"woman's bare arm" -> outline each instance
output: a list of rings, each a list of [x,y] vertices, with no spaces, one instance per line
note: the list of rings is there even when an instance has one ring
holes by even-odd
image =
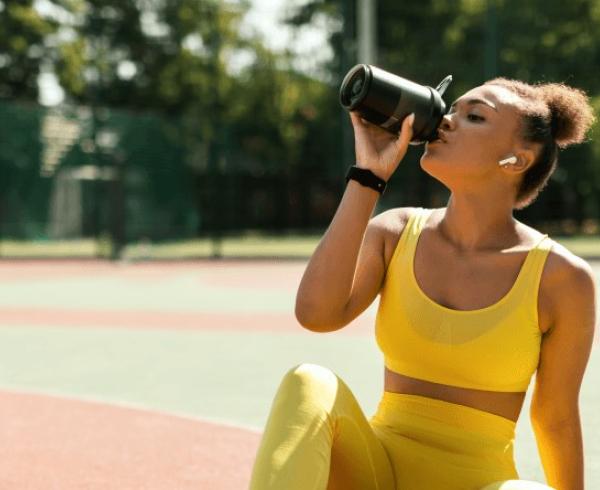
[[[548,484],[559,490],[584,490],[584,462],[582,433],[578,402],[580,387],[591,350],[596,320],[596,298],[594,273],[588,263],[567,252],[559,258],[561,264],[552,281],[554,312],[552,329],[543,337],[540,359],[532,401],[530,415],[542,463]]]
[[[339,329],[352,320],[351,315],[357,311],[356,305],[366,308],[376,295],[384,273],[382,218],[375,217],[370,221],[379,193],[350,180],[331,223],[312,256],[303,275],[297,294],[295,313],[300,324],[313,331],[325,332]],[[413,118],[407,117],[403,123],[400,135],[396,137],[375,126],[363,121],[356,114],[351,114],[354,129],[357,166],[369,169],[387,182],[404,156],[411,138]],[[369,274],[355,274],[360,253],[361,270],[370,270]]]
[[[359,252],[366,228],[377,199],[378,192],[362,186],[354,181],[350,181],[347,187],[339,207],[328,229],[313,254],[301,280],[296,299],[296,317],[303,326],[311,330],[320,331],[331,331],[341,328],[344,323],[344,309],[349,299]],[[366,239],[367,254],[373,274],[370,278],[376,282],[383,273],[382,258],[379,254],[383,243],[381,235],[372,227]]]

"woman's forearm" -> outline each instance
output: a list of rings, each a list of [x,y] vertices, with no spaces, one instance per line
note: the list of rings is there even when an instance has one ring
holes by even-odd
[[[350,180],[330,225],[313,253],[307,266],[298,289],[296,300],[296,317],[305,326],[316,325],[334,329],[342,319],[342,314],[350,295],[360,249],[367,225],[375,207],[379,195],[377,191],[364,186],[353,180]]]
[[[579,417],[572,420],[551,426],[533,423],[533,426],[542,463],[548,484],[557,490],[584,490],[584,465],[582,432]]]
[[[321,331],[335,330],[344,325],[344,312],[350,298],[359,254],[368,224],[379,195],[379,191],[363,186],[354,180],[350,180],[331,223],[312,256],[303,275],[296,297],[296,317],[302,325],[312,330]],[[413,133],[414,113],[403,119],[400,135],[394,135],[377,126],[364,121],[357,113],[349,112],[355,135],[355,144],[356,166],[370,171],[383,180],[388,181],[405,155]]]

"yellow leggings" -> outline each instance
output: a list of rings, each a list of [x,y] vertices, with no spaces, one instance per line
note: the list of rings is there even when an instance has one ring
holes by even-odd
[[[522,490],[552,490],[548,485],[518,479],[513,457],[513,449],[515,422],[503,417],[470,407],[421,396],[384,392],[375,414],[368,421],[354,396],[344,381],[329,369],[313,364],[304,363],[290,370],[283,379],[274,399],[252,472],[250,490]]]

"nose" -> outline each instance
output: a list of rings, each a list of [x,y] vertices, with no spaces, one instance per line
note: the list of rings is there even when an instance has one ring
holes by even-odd
[[[452,116],[448,114],[445,114],[442,119],[441,124],[440,122],[439,128],[445,130],[445,131],[450,130],[454,127]]]

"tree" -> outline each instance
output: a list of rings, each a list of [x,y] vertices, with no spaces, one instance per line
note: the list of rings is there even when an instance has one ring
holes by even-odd
[[[423,0],[417,3],[378,0],[378,66],[422,84],[433,86],[447,74],[454,74],[454,81],[447,92],[446,100],[452,100],[468,90],[495,76],[517,78],[530,83],[543,82],[563,82],[584,89],[593,97],[599,96],[593,67],[600,63],[600,31],[596,28],[600,17],[600,2],[596,0],[577,0],[570,2],[539,0],[524,2],[517,0]],[[594,155],[600,154],[590,143],[565,151],[561,156],[560,170],[551,179],[548,190],[541,194],[535,205],[520,212],[528,218],[575,216],[580,223],[592,210],[597,218],[600,211],[596,196],[600,194],[599,161]],[[300,26],[310,23],[316,14],[331,16],[340,28],[331,32],[330,41],[336,55],[330,66],[331,79],[338,80],[339,64],[352,43],[342,43],[344,26],[351,32],[354,20],[349,13],[354,0],[314,0],[299,6],[289,23]],[[410,203],[425,196],[426,201],[435,200],[438,205],[447,191],[442,186],[419,170],[414,153],[409,152],[408,161],[398,169],[393,179],[412,184],[398,192],[393,184],[384,198],[393,196],[396,205],[400,202]]]
[[[26,100],[37,100],[38,94],[38,87],[37,82],[41,63],[47,52],[44,42],[45,38],[56,30],[56,24],[51,21],[40,16],[33,6],[33,0],[0,0],[0,52],[0,98],[6,98]]]
[[[194,171],[201,227],[229,227],[227,220],[238,226],[245,211],[253,206],[252,186],[262,186],[259,177],[274,179],[269,192],[279,194],[278,221],[284,225],[287,201],[283,179],[291,179],[307,161],[302,152],[307,144],[315,149],[333,148],[333,142],[325,145],[306,141],[310,132],[313,138],[317,133],[323,112],[320,106],[325,84],[293,70],[288,55],[271,53],[253,34],[240,35],[239,25],[249,7],[248,1],[226,2],[214,0],[150,0],[134,2],[121,2],[117,0],[72,0],[73,22],[71,26],[76,35],[60,45],[56,66],[59,79],[70,99],[78,103],[158,112],[169,117],[174,144],[184,149],[184,162]],[[252,185],[240,188],[246,195],[223,198],[222,183],[243,179],[251,179]],[[230,60],[241,53],[250,61],[241,66],[233,65]],[[322,167],[328,159],[323,156],[313,159]],[[234,201],[244,203],[244,208],[236,209]]]

